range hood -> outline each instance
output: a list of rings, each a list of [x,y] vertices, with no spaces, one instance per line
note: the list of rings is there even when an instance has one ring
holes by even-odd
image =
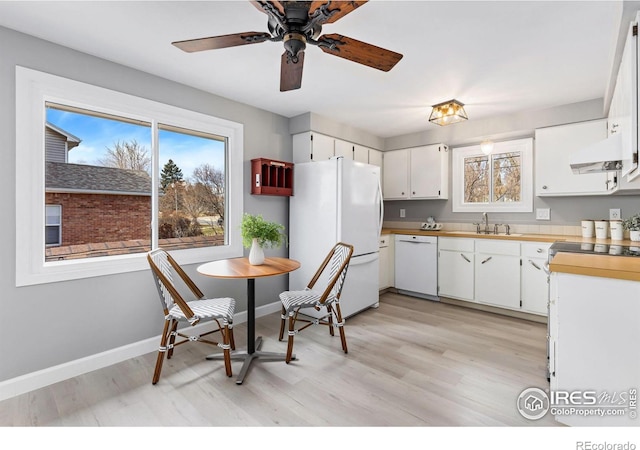
[[[618,133],[608,138],[590,145],[577,151],[571,155],[570,164],[572,170],[574,174],[583,174],[616,171],[622,169],[622,136]]]

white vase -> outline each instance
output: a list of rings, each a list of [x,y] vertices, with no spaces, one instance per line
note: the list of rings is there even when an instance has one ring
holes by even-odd
[[[265,258],[263,248],[259,244],[257,238],[253,238],[251,247],[249,255],[249,261],[251,265],[262,265]]]
[[[630,240],[635,241],[640,241],[640,230],[630,230]]]

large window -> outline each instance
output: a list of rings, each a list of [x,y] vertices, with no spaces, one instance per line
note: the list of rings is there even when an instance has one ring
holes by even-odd
[[[194,263],[243,254],[238,228],[242,212],[242,125],[202,114],[19,67],[16,71],[16,141],[17,242],[22,246],[17,256],[16,285],[23,285],[147,269],[145,254],[149,249],[161,246],[170,250],[181,263]]]
[[[453,151],[453,212],[460,212],[466,211],[473,212],[532,212],[532,139],[526,139],[518,140],[495,143],[492,154],[486,155],[480,150],[480,145],[456,148]]]

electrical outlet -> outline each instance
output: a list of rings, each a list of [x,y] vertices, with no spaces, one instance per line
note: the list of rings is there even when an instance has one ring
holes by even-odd
[[[615,209],[609,209],[609,219],[612,220],[620,220],[621,218],[621,209],[617,208]]]
[[[406,216],[406,211],[403,207],[401,210],[400,208],[400,218],[405,218]]]
[[[550,220],[550,208],[536,208],[536,220]]]

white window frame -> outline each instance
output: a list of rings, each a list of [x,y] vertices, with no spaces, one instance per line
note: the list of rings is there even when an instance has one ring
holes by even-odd
[[[180,264],[195,264],[219,259],[242,256],[243,252],[240,225],[243,209],[243,125],[238,123],[53,75],[17,66],[16,71],[16,287],[144,270],[149,268],[145,253],[49,262],[45,262],[45,150],[44,146],[45,102],[51,102],[150,122],[154,130],[159,122],[226,137],[227,141],[226,175],[227,179],[226,206],[227,210],[226,245],[171,251]],[[152,133],[152,189],[156,193],[159,183],[158,144],[157,133]],[[157,196],[153,196],[151,230],[157,230],[158,218]],[[152,248],[158,247],[158,233],[153,231]]]
[[[478,145],[454,148],[452,152],[452,212],[533,212],[533,138],[526,138],[517,140],[498,142],[494,144],[492,155],[504,153],[519,152],[521,156],[521,202],[499,202],[469,203],[465,202],[464,181],[464,158],[479,156],[486,156]]]

